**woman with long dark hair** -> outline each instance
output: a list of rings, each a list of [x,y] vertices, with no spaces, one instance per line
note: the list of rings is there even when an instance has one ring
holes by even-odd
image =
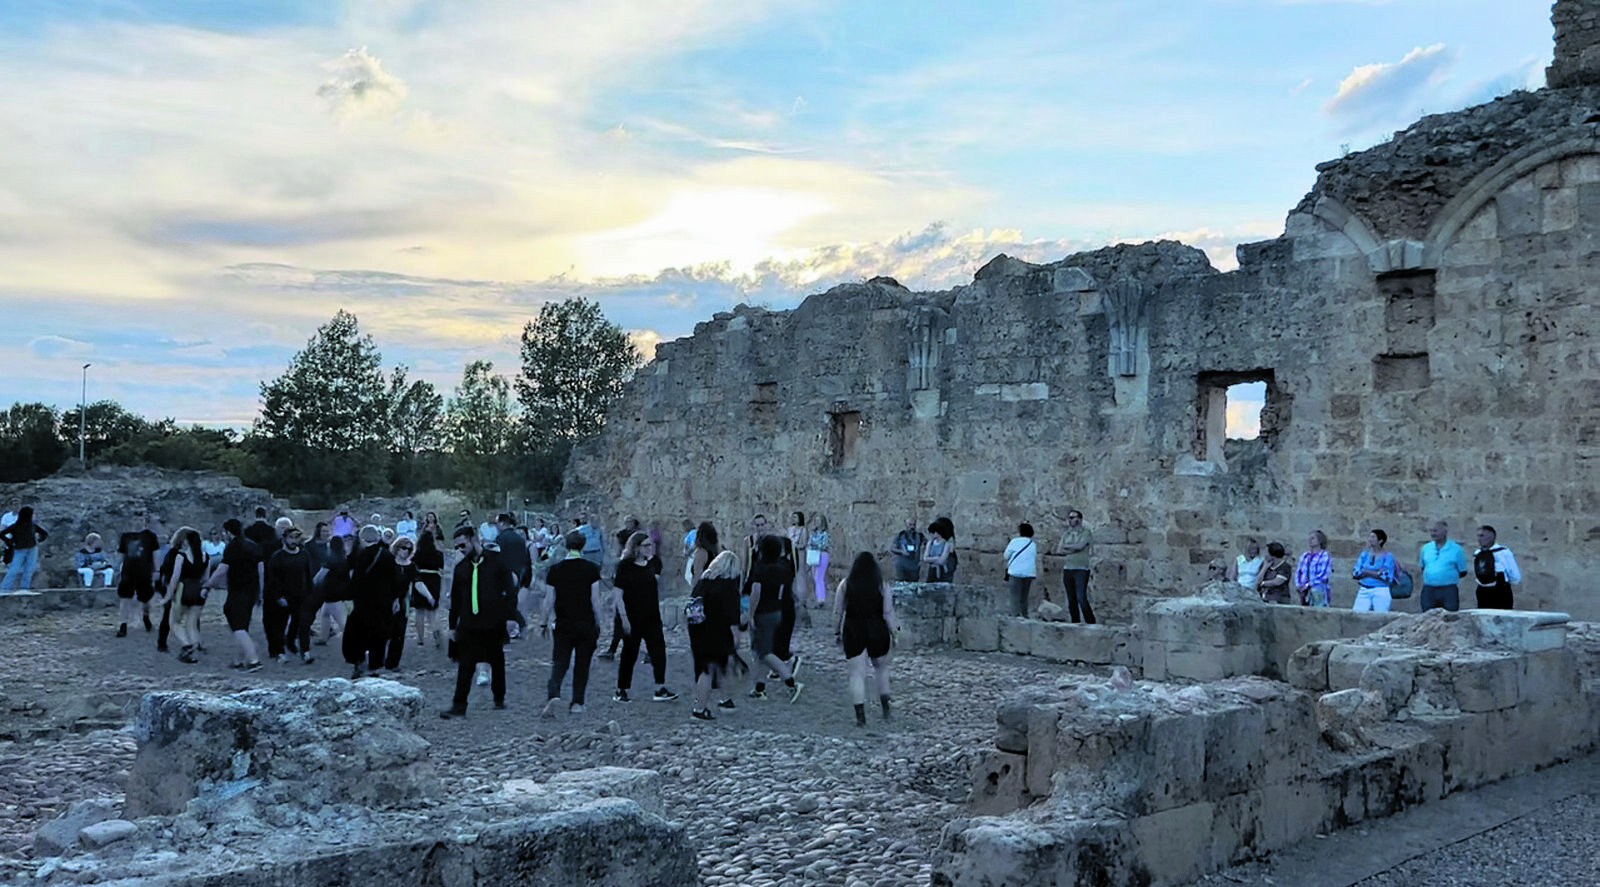
[[[628,694],[641,643],[645,646],[657,688],[652,699],[659,702],[672,701],[678,696],[666,687],[666,653],[662,622],[660,616],[658,584],[663,565],[656,553],[656,544],[646,532],[636,532],[630,536],[616,569],[614,584],[620,594],[621,608],[630,623],[631,632],[626,634],[623,641],[614,701],[630,702]]]
[[[438,548],[433,533],[423,532],[416,541],[415,563],[420,580],[428,594],[413,593],[411,602],[416,615],[417,643],[425,643],[431,635],[436,646],[440,645],[441,631],[434,623],[442,596],[442,583],[445,560],[443,552]]]
[[[34,509],[30,506],[25,506],[18,510],[16,522],[0,531],[0,539],[10,556],[4,579],[0,583],[0,590],[29,589],[38,561],[38,545],[48,538],[48,532],[34,523]]]
[[[181,646],[179,661],[191,664],[198,663],[198,649],[200,645],[199,620],[206,594],[202,584],[206,576],[206,561],[202,551],[200,534],[192,528],[182,527],[173,534],[170,541],[169,566],[165,573],[165,594],[162,607],[173,607],[172,631]]]
[[[740,566],[736,555],[726,550],[716,555],[698,576],[692,596],[698,602],[698,614],[689,614],[688,634],[694,663],[695,685],[695,705],[690,715],[697,720],[713,720],[709,703],[712,688],[726,680],[730,662],[736,655],[735,634],[739,621]],[[734,706],[729,692],[724,688],[725,699],[718,706],[731,710]],[[696,546],[701,534],[711,525],[704,522],[697,532]]]
[[[866,671],[869,660],[874,671],[883,719],[888,720],[890,716],[889,653],[897,627],[890,590],[874,555],[869,552],[861,552],[856,557],[848,574],[839,584],[836,591],[836,638],[847,660],[848,681],[858,726],[865,726]]]

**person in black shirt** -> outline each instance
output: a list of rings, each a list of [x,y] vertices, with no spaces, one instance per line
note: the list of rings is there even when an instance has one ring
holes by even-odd
[[[17,589],[26,590],[31,588],[31,582],[38,563],[38,545],[48,538],[48,532],[34,522],[34,509],[30,506],[24,506],[19,510],[16,522],[0,530],[0,544],[4,545],[8,556],[5,561],[10,565],[0,583],[0,590]]]
[[[120,535],[117,552],[121,557],[121,572],[117,587],[121,619],[117,637],[125,637],[128,624],[142,612],[145,631],[153,630],[153,625],[148,612],[149,604],[154,595],[155,556],[160,544],[154,533],[145,527]]]
[[[568,711],[575,714],[583,712],[589,671],[599,638],[599,627],[605,615],[601,589],[602,583],[599,568],[581,555],[587,538],[575,529],[565,537],[567,558],[551,566],[544,580],[551,590],[545,597],[541,630],[549,630],[553,639],[551,672],[547,687],[547,702],[542,713],[545,717],[553,716],[560,699],[560,692],[570,660],[573,673],[572,700]],[[632,630],[625,613],[621,615],[624,635]]]
[[[435,600],[422,581],[418,567],[414,560],[417,543],[411,536],[399,536],[389,547],[395,562],[397,608],[389,621],[386,636],[381,643],[383,654],[383,667],[391,671],[398,671],[404,647],[408,615],[408,604],[414,599]]]
[[[363,659],[367,669],[374,672],[383,667],[389,628],[393,618],[400,608],[398,584],[399,571],[391,552],[381,542],[381,530],[370,524],[362,528],[359,535],[360,546],[350,558],[350,599],[353,607],[347,617],[342,649],[346,662],[352,665],[352,679],[359,679],[363,674]]]
[[[244,536],[258,545],[266,558],[270,559],[271,555],[280,545],[280,538],[273,525],[266,522],[266,509],[258,506],[255,510],[255,520],[248,526],[244,528]]]
[[[197,663],[200,644],[199,623],[200,609],[205,601],[205,590],[203,584],[206,574],[206,563],[201,548],[201,540],[198,531],[188,527],[182,527],[173,534],[163,572],[165,593],[162,600],[164,612],[171,613],[176,604],[176,617],[172,622],[172,630],[181,645],[179,661],[189,664]],[[164,628],[168,620],[164,618]]]
[[[623,643],[614,701],[630,702],[628,694],[641,643],[646,647],[657,687],[652,700],[662,702],[674,700],[678,696],[666,687],[665,644],[659,606],[658,580],[663,568],[654,543],[646,533],[636,532],[631,536],[618,564],[614,583],[622,605],[620,609],[627,617],[631,630],[627,632]]]
[[[496,519],[497,534],[494,540],[501,560],[512,572],[518,589],[517,600],[517,610],[519,614],[525,613],[531,595],[524,590],[529,587],[532,571],[532,563],[525,537],[517,531],[514,519],[509,513],[501,513]],[[511,637],[521,637],[521,623]]]
[[[784,540],[770,534],[759,537],[756,547],[757,564],[752,570],[749,578],[752,633],[752,648],[759,665],[767,665],[782,680],[788,690],[791,704],[797,699],[804,685],[795,681],[794,674],[799,665],[799,657],[794,657],[786,661],[776,654],[778,636],[781,632],[786,598],[792,608],[794,571],[792,562],[784,559]],[[765,683],[758,680],[749,696],[756,699],[766,698]]]
[[[346,615],[345,602],[349,600],[349,553],[355,548],[355,537],[331,536],[319,562],[314,559],[314,587],[322,605],[317,612],[311,627],[315,630],[321,624],[321,633],[315,643],[323,645],[346,628]]]
[[[435,615],[442,599],[442,574],[444,567],[444,553],[439,550],[432,532],[424,532],[417,541],[415,561],[420,580],[428,594],[413,593],[411,604],[416,614],[417,638],[418,644],[425,643],[431,634],[437,647],[442,632],[435,624]]]
[[[711,721],[709,698],[714,685],[722,682],[736,653],[735,632],[740,628],[740,570],[738,557],[731,551],[722,551],[712,558],[694,586],[693,597],[700,599],[703,617],[699,623],[691,622],[688,627],[689,640],[694,661],[695,685],[695,706],[691,713],[692,718]],[[718,706],[729,709],[735,706],[725,687],[725,698]]]
[[[240,522],[230,517],[222,527],[228,538],[219,565],[208,580],[212,588],[224,584],[228,591],[223,607],[224,616],[240,650],[241,657],[235,668],[257,671],[262,667],[256,647],[249,633],[251,617],[264,583],[265,566],[259,546],[244,536]]]
[[[889,673],[889,653],[897,628],[892,595],[874,555],[868,551],[857,555],[848,575],[838,583],[835,598],[836,637],[847,660],[848,685],[852,694],[857,726],[865,726],[866,671],[869,659],[874,672],[884,720],[890,719]]]
[[[477,663],[489,664],[495,709],[505,708],[506,685],[504,649],[507,621],[516,590],[510,570],[500,561],[498,553],[486,551],[474,528],[468,524],[454,529],[455,548],[464,555],[454,569],[448,620],[450,639],[455,647],[458,672],[452,707],[440,713],[441,718],[464,717]]]
[[[263,604],[263,625],[266,633],[269,654],[280,663],[288,662],[286,650],[294,644],[288,630],[291,619],[310,592],[313,578],[310,555],[301,545],[301,531],[291,526],[285,533],[282,547],[269,556],[265,570],[265,586]],[[303,662],[310,663],[310,654],[302,651]]]

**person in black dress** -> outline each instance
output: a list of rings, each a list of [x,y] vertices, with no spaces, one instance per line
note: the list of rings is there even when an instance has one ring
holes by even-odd
[[[857,726],[865,726],[866,672],[869,659],[874,670],[883,718],[890,718],[889,651],[897,628],[892,596],[873,553],[861,552],[857,556],[848,575],[839,584],[836,591],[836,637],[846,657],[849,687],[852,695]]]
[[[437,626],[435,617],[442,597],[442,576],[445,562],[444,555],[436,543],[433,533],[423,531],[417,540],[414,562],[426,594],[414,592],[411,597],[411,605],[416,614],[417,643],[426,643],[430,635],[437,647],[443,632]]]
[[[725,698],[718,706],[729,710],[735,706],[726,687],[731,660],[736,656],[735,632],[739,630],[741,573],[737,556],[731,551],[722,551],[711,559],[695,584],[693,597],[698,599],[702,617],[697,623],[690,618],[688,631],[695,672],[695,706],[690,716],[699,720],[713,720],[708,700],[714,685],[723,685]]]
[[[362,527],[359,536],[360,546],[350,558],[349,590],[352,609],[347,617],[342,647],[344,658],[352,667],[352,679],[358,679],[364,675],[363,661],[367,669],[374,672],[383,667],[390,627],[394,616],[400,611],[399,571],[392,554],[382,543],[382,532],[373,524]]]

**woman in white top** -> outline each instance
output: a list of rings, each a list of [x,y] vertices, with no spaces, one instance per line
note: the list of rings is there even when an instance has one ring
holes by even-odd
[[[1036,575],[1036,557],[1038,549],[1034,539],[1034,529],[1030,523],[1024,522],[1018,526],[1018,536],[1010,540],[1004,552],[1007,579],[1014,616],[1026,616],[1028,611],[1028,598],[1031,585]]]
[[[1254,538],[1247,540],[1244,554],[1237,555],[1230,571],[1230,579],[1237,582],[1241,588],[1256,593],[1264,561],[1259,542]]]

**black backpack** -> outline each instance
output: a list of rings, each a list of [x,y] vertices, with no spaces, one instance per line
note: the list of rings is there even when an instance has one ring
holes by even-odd
[[[1494,554],[1500,548],[1498,546],[1488,549],[1481,549],[1476,552],[1473,562],[1474,575],[1480,585],[1492,585],[1497,583],[1498,577]]]

